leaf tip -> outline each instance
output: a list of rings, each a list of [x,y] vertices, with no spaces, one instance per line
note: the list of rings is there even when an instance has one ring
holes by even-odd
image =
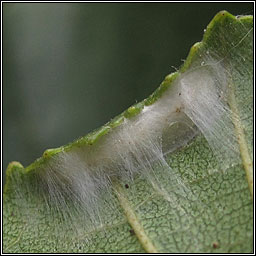
[[[15,168],[16,170],[16,168],[21,169],[22,168],[23,169],[24,168],[22,164],[20,162],[16,161],[13,161],[9,163],[6,170],[6,173],[10,173],[12,170],[13,169]]]
[[[6,170],[6,181],[4,187],[4,194],[6,194],[10,186],[10,185],[12,178],[18,175],[18,176],[23,174],[25,169],[21,163],[16,161],[13,161],[9,163]]]

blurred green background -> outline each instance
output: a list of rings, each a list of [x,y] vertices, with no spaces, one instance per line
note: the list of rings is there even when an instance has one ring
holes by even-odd
[[[7,166],[8,162],[15,160],[26,166],[40,156],[45,149],[61,146],[77,138],[102,125],[134,103],[145,98],[155,90],[167,74],[172,72],[182,64],[188,53],[191,46],[202,39],[204,29],[217,12],[224,9],[235,15],[246,14],[253,14],[253,3],[234,3],[229,3],[3,3],[3,171]]]

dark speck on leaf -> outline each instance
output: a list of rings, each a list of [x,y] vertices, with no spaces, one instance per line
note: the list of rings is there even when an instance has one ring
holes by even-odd
[[[130,229],[129,231],[131,235],[135,235],[135,233],[133,229]]]
[[[129,185],[127,184],[125,184],[125,188],[128,189],[129,187]]]
[[[216,242],[214,242],[212,246],[213,246],[214,250],[215,249],[219,247],[219,244]]]

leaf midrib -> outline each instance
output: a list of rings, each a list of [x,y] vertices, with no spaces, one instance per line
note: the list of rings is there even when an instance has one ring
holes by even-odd
[[[124,196],[123,190],[119,184],[114,184],[114,186],[116,190],[116,194],[120,204],[122,208],[123,209],[128,222],[131,226],[133,228],[134,232],[145,251],[149,253],[159,253],[157,249],[154,245],[151,240],[147,235],[137,216],[136,215],[134,210],[128,200]]]
[[[232,121],[234,125],[237,139],[239,146],[240,153],[242,161],[246,175],[248,185],[252,199],[253,199],[253,167],[252,160],[250,156],[248,147],[246,141],[244,131],[239,113],[236,102],[235,97],[233,90],[232,90],[230,94],[230,106],[232,114]]]

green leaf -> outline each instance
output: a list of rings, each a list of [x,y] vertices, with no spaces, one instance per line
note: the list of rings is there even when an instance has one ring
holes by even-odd
[[[219,252],[226,253],[248,253],[253,251],[253,205],[250,193],[252,194],[253,112],[253,89],[252,85],[253,63],[252,45],[253,41],[253,16],[235,17],[224,11],[217,14],[208,26],[202,41],[193,46],[187,59],[180,71],[167,76],[158,89],[147,99],[133,106],[99,129],[63,147],[47,150],[42,156],[25,169],[20,163],[12,162],[7,168],[4,192],[3,225],[3,249],[5,253],[84,252],[97,252],[140,253],[144,252],[199,253]],[[61,201],[64,205],[63,209],[52,206],[45,197],[40,178],[44,173],[44,168],[51,169],[51,162],[62,153],[77,155],[79,151],[91,146],[101,147],[108,135],[115,136],[117,129],[127,121],[140,116],[145,107],[164,102],[164,98],[180,77],[191,69],[195,63],[199,63],[209,51],[229,65],[230,85],[229,105],[232,113],[234,130],[238,141],[241,160],[228,162],[226,158],[218,158],[201,133],[174,151],[164,155],[169,167],[153,164],[155,179],[148,179],[139,174],[128,180],[115,178],[110,185],[112,194],[105,194],[103,215],[99,215],[101,220],[90,226],[82,215],[82,210],[77,213],[74,202]],[[172,129],[175,139],[180,129]],[[54,193],[49,186],[48,193]],[[99,157],[96,150],[93,154]],[[170,166],[172,173],[168,174]]]

